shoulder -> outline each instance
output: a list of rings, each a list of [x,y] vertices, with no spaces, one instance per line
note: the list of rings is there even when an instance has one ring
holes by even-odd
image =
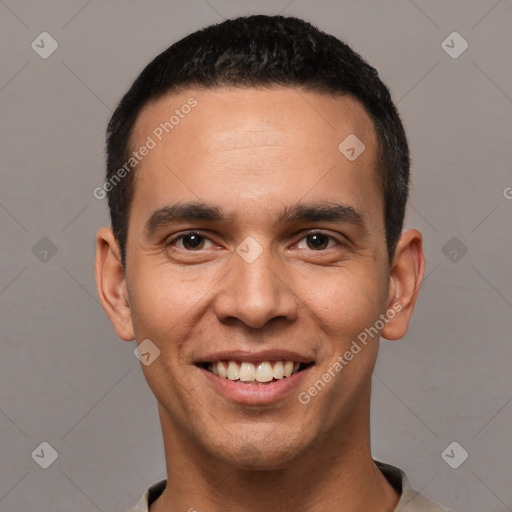
[[[151,486],[146,490],[137,504],[126,512],[149,512],[149,506],[161,495],[165,488],[167,483],[166,478],[156,483]]]
[[[401,495],[400,499],[394,512],[450,512],[449,510],[422,494],[411,485],[407,476],[404,471],[396,467],[378,460],[374,460],[378,468]]]

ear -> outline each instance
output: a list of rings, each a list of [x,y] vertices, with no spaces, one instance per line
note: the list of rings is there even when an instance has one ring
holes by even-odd
[[[425,258],[423,252],[422,235],[418,230],[412,229],[403,232],[398,242],[391,266],[387,310],[396,312],[393,316],[388,315],[389,319],[382,331],[382,337],[389,340],[396,340],[401,338],[406,334],[425,272]]]
[[[118,337],[126,341],[132,341],[135,337],[131,317],[131,312],[124,270],[122,265],[119,246],[111,228],[103,227],[98,232],[96,238],[96,248],[95,271],[97,290],[103,309],[113,325]]]

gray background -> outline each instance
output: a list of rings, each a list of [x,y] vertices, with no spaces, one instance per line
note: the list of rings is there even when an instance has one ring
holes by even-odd
[[[104,164],[104,130],[113,108],[145,64],[168,45],[191,31],[224,18],[251,13],[280,13],[301,16],[343,39],[376,66],[399,106],[410,140],[413,162],[413,189],[406,223],[423,231],[428,264],[426,277],[411,328],[405,340],[382,343],[374,378],[372,441],[375,457],[402,467],[417,488],[458,512],[512,511],[512,393],[511,378],[512,286],[511,257],[512,179],[512,2],[504,0],[291,1],[207,0],[171,1],[37,1],[0,0],[0,40],[1,44],[0,97],[1,116],[0,263],[1,353],[0,364],[0,511],[124,511],[135,503],[146,487],[165,476],[164,456],[155,400],[144,381],[138,360],[132,355],[135,344],[119,341],[98,303],[93,276],[94,236],[98,227],[108,223],[106,202],[94,198],[91,191],[102,183]],[[48,59],[42,59],[30,46],[42,31],[48,31],[60,46]],[[45,440],[58,452],[58,459],[47,469],[42,469],[31,454]],[[468,452],[468,459],[455,470],[440,455],[454,440]],[[454,30],[470,44],[463,54],[453,59],[441,45]],[[463,453],[458,446],[449,455],[456,463]],[[459,51],[461,40],[447,40],[453,51]]]

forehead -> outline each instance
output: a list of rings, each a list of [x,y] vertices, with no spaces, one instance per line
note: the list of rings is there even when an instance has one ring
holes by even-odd
[[[223,88],[210,89],[193,89],[166,95],[147,104],[139,115],[133,130],[132,148],[151,147],[137,165],[133,205],[141,215],[149,215],[152,209],[182,200],[198,200],[226,205],[227,209],[262,207],[266,210],[307,199],[318,201],[340,201],[380,216],[383,209],[378,177],[375,169],[377,142],[373,122],[361,103],[350,96],[335,96],[286,87],[260,88]],[[353,161],[353,149],[358,152],[364,147],[364,151]]]

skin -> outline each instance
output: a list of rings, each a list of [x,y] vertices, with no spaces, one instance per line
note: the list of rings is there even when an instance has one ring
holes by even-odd
[[[100,300],[119,337],[127,341],[149,339],[161,350],[159,358],[141,370],[157,399],[167,463],[168,485],[162,496],[151,507],[152,512],[187,510],[256,512],[272,510],[295,511],[392,512],[400,497],[375,465],[371,455],[369,421],[371,377],[378,352],[379,336],[374,337],[306,406],[298,401],[296,392],[275,403],[251,405],[235,403],[218,392],[193,362],[208,353],[225,350],[291,349],[314,360],[298,391],[307,391],[350,346],[353,340],[399,302],[401,309],[379,334],[388,340],[400,339],[407,331],[425,269],[421,234],[416,230],[404,230],[390,266],[386,249],[382,194],[376,177],[376,135],[371,119],[357,99],[277,87],[263,89],[245,88],[194,89],[166,96],[145,106],[134,128],[133,147],[139,147],[160,123],[193,96],[199,104],[141,161],[136,171],[135,191],[129,217],[126,270],[122,268],[119,248],[110,228],[101,228],[97,236],[96,275]],[[364,218],[364,228],[350,222],[315,221],[275,224],[275,220],[282,208],[300,202],[342,203],[356,209]],[[162,225],[150,236],[144,229],[149,216],[157,209],[181,201],[200,201],[219,206],[231,218],[220,222],[197,220]],[[351,163],[337,148],[348,134],[356,134],[367,149]],[[249,264],[235,252],[238,245],[251,235],[263,249],[257,260]],[[187,230],[198,230],[199,249],[191,248],[190,238],[164,245]],[[311,243],[311,231],[328,235],[320,249]]]

